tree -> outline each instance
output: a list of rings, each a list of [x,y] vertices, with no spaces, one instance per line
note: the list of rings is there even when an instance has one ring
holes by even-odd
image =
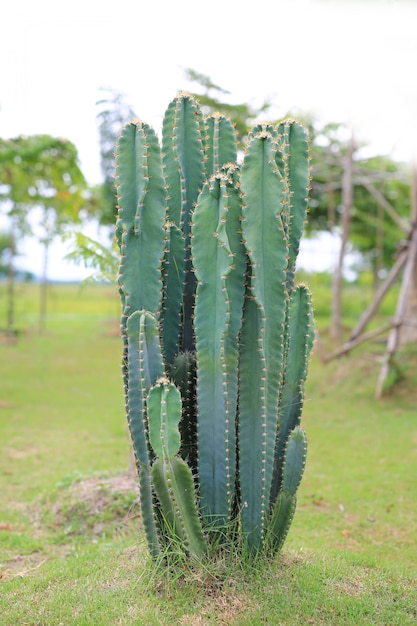
[[[379,279],[391,266],[399,242],[406,232],[410,207],[409,181],[403,164],[397,163],[385,156],[366,156],[366,147],[353,142],[351,130],[343,123],[324,123],[305,112],[296,116],[309,129],[312,166],[310,209],[306,227],[309,234],[325,230],[341,236],[344,222],[349,225],[349,233],[346,232],[338,262],[339,272],[342,277],[345,253],[354,250],[359,252],[364,266],[368,266],[373,272],[376,286]],[[199,86],[197,97],[203,111],[208,114],[218,110],[233,119],[239,138],[244,138],[254,119],[267,112],[272,103],[266,101],[257,111],[246,104],[228,104],[223,101],[229,92],[213,82],[211,78],[188,68],[185,73],[187,78]],[[351,164],[351,198],[349,211],[344,212],[348,190],[346,167]]]
[[[0,275],[3,274],[6,276],[6,318],[5,332],[8,334],[13,334],[14,330],[14,293],[15,281],[14,258],[17,253],[17,246],[12,231],[0,232]]]
[[[410,203],[410,211],[409,222],[406,237],[401,241],[395,261],[385,279],[376,292],[373,300],[352,331],[348,340],[331,354],[324,357],[326,362],[349,352],[358,345],[389,331],[385,355],[382,360],[382,365],[376,388],[376,397],[380,398],[383,394],[386,381],[390,373],[394,382],[401,378],[400,369],[396,360],[396,353],[401,343],[415,342],[417,338],[417,169],[415,165],[411,170]],[[395,312],[392,320],[380,328],[368,332],[364,332],[369,322],[378,310],[383,299],[399,276],[402,271],[401,284]],[[385,206],[386,199],[384,198],[380,205]]]
[[[362,267],[367,267],[373,271],[375,288],[393,265],[399,243],[408,231],[410,203],[409,178],[403,164],[394,162],[386,156],[368,157],[364,146],[357,145],[351,135],[351,131],[343,125],[333,124],[322,125],[315,121],[309,123],[312,158],[312,185],[308,228],[311,232],[327,230],[340,237],[340,248],[333,279],[331,335],[334,339],[341,339],[341,310],[342,280],[346,253],[353,250],[359,253]]]
[[[80,232],[71,232],[71,251],[67,254],[65,258],[77,264],[82,264],[86,267],[94,268],[95,272],[87,279],[90,281],[102,281],[115,283],[117,279],[117,273],[119,268],[118,249],[115,237],[112,247],[106,246]]]
[[[206,115],[210,113],[218,112],[227,116],[233,121],[237,135],[238,141],[242,143],[253,123],[260,115],[266,113],[272,104],[267,100],[258,108],[254,108],[246,103],[226,103],[223,98],[231,93],[213,82],[209,77],[190,68],[185,70],[185,76],[191,82],[199,86],[198,93],[192,93],[198,100],[202,111]],[[201,94],[201,87],[203,91]]]
[[[81,211],[88,206],[88,194],[86,182],[79,166],[76,148],[69,140],[43,135],[25,136],[0,141],[0,203],[9,219],[14,238],[18,242],[24,235],[35,236],[44,245],[44,260],[41,281],[39,326],[41,331],[45,323],[48,257],[49,247],[54,237],[62,234],[66,226],[80,220]]]
[[[351,132],[344,124],[328,124],[322,125],[317,121],[309,122],[309,130],[311,139],[312,169],[312,185],[308,226],[311,231],[327,230],[335,233],[339,233],[343,212],[343,182],[347,165],[352,168],[352,200],[349,243],[362,257],[364,266],[368,266],[373,272],[376,285],[380,276],[390,267],[400,239],[406,233],[410,208],[409,178],[404,164],[396,162],[386,156],[366,156],[366,147],[359,145],[354,141],[352,147]]]

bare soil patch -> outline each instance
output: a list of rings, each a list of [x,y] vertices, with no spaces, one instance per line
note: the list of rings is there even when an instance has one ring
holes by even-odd
[[[60,558],[65,557],[73,548],[73,540],[95,542],[100,539],[113,537],[127,529],[130,523],[138,524],[139,508],[139,497],[137,481],[133,474],[125,473],[109,477],[91,476],[61,487],[55,492],[36,504],[24,505],[19,502],[19,507],[30,520],[31,536],[39,541],[43,548],[27,553],[16,551],[0,564],[0,579],[29,576],[37,571],[45,562],[59,553]],[[2,532],[20,535],[20,531],[10,525],[4,525]]]

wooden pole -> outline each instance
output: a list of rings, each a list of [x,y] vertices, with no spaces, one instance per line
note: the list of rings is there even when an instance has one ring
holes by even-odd
[[[366,311],[362,315],[358,323],[351,333],[349,341],[354,341],[363,332],[370,320],[377,311],[383,299],[396,279],[406,262],[408,251],[403,250],[388,274],[383,284],[379,288],[376,293],[373,301]]]
[[[353,203],[353,164],[354,142],[352,134],[345,160],[345,164],[342,185],[342,199],[343,211],[341,221],[341,239],[337,264],[333,275],[332,296],[332,310],[331,317],[330,336],[334,339],[340,339],[342,330],[341,322],[342,312],[342,288],[344,260],[348,243],[351,215]]]
[[[408,300],[412,295],[413,281],[416,272],[417,260],[417,168],[414,168],[412,174],[411,197],[411,222],[412,226],[402,284],[398,300],[394,321],[394,325],[388,337],[387,344],[387,348],[376,389],[376,397],[381,398],[383,391],[383,386],[392,366],[393,358],[398,348],[401,330],[406,315]]]
[[[326,363],[345,354],[346,354],[359,345],[384,333],[392,329],[395,322],[391,322],[379,328],[364,334],[360,336],[355,339],[351,339],[342,346],[330,354],[322,356],[322,360]]]

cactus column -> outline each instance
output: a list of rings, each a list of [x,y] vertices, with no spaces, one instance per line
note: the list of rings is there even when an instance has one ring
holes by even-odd
[[[243,325],[240,367],[239,432],[240,466],[240,483],[242,503],[242,529],[251,549],[258,550],[262,542],[269,505],[269,495],[271,486],[278,410],[279,387],[282,376],[282,361],[284,346],[284,326],[288,294],[285,283],[285,273],[287,266],[288,245],[281,214],[283,208],[284,188],[275,160],[277,144],[269,133],[260,133],[251,140],[242,168],[241,179],[244,207],[243,235],[250,261],[250,271]]]
[[[296,494],[305,465],[306,438],[300,424],[307,365],[313,341],[313,320],[310,294],[305,286],[295,285],[295,265],[306,212],[309,177],[307,141],[303,127],[289,120],[276,127],[261,124],[252,130],[242,166],[238,165],[233,127],[227,118],[218,114],[204,118],[197,102],[188,94],[180,94],[170,103],[164,118],[161,148],[153,130],[141,122],[126,125],[118,145],[117,174],[120,209],[116,229],[121,255],[119,286],[122,305],[123,369],[127,415],[138,468],[144,524],[151,553],[155,556],[174,541],[186,553],[202,559],[223,543],[217,539],[228,534],[237,549],[254,554],[264,550],[273,555],[282,547],[296,507]]]
[[[234,185],[233,172],[215,174],[205,185],[200,195],[193,219],[192,240],[193,260],[198,281],[196,302],[195,322],[197,361],[198,459],[198,470],[202,513],[211,526],[224,526],[230,518],[234,500],[236,463],[236,443],[235,422],[237,413],[238,369],[238,335],[240,331],[244,292],[245,253],[240,239],[241,204],[239,195]]]

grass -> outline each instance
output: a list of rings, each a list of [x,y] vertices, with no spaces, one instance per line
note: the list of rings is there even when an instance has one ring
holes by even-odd
[[[74,285],[51,286],[47,332],[40,337],[36,331],[36,285],[19,285],[18,326],[26,331],[15,344],[0,343],[0,623],[4,626],[19,624],[109,625],[118,624],[252,625],[269,624],[405,625],[417,622],[416,552],[417,430],[416,420],[417,354],[415,347],[399,354],[404,378],[381,402],[373,398],[383,346],[378,343],[364,345],[349,356],[322,366],[316,354],[311,361],[303,420],[309,439],[307,469],[300,490],[296,516],[280,557],[272,562],[261,560],[254,566],[225,555],[214,563],[197,565],[184,562],[174,567],[155,569],[146,552],[134,479],[128,472],[129,456],[121,385],[117,295],[111,286],[90,286],[81,291]],[[328,313],[329,285],[320,276],[311,281],[319,328],[325,329]],[[368,295],[354,284],[347,293],[346,326],[354,325]],[[390,314],[388,303],[382,315]]]

